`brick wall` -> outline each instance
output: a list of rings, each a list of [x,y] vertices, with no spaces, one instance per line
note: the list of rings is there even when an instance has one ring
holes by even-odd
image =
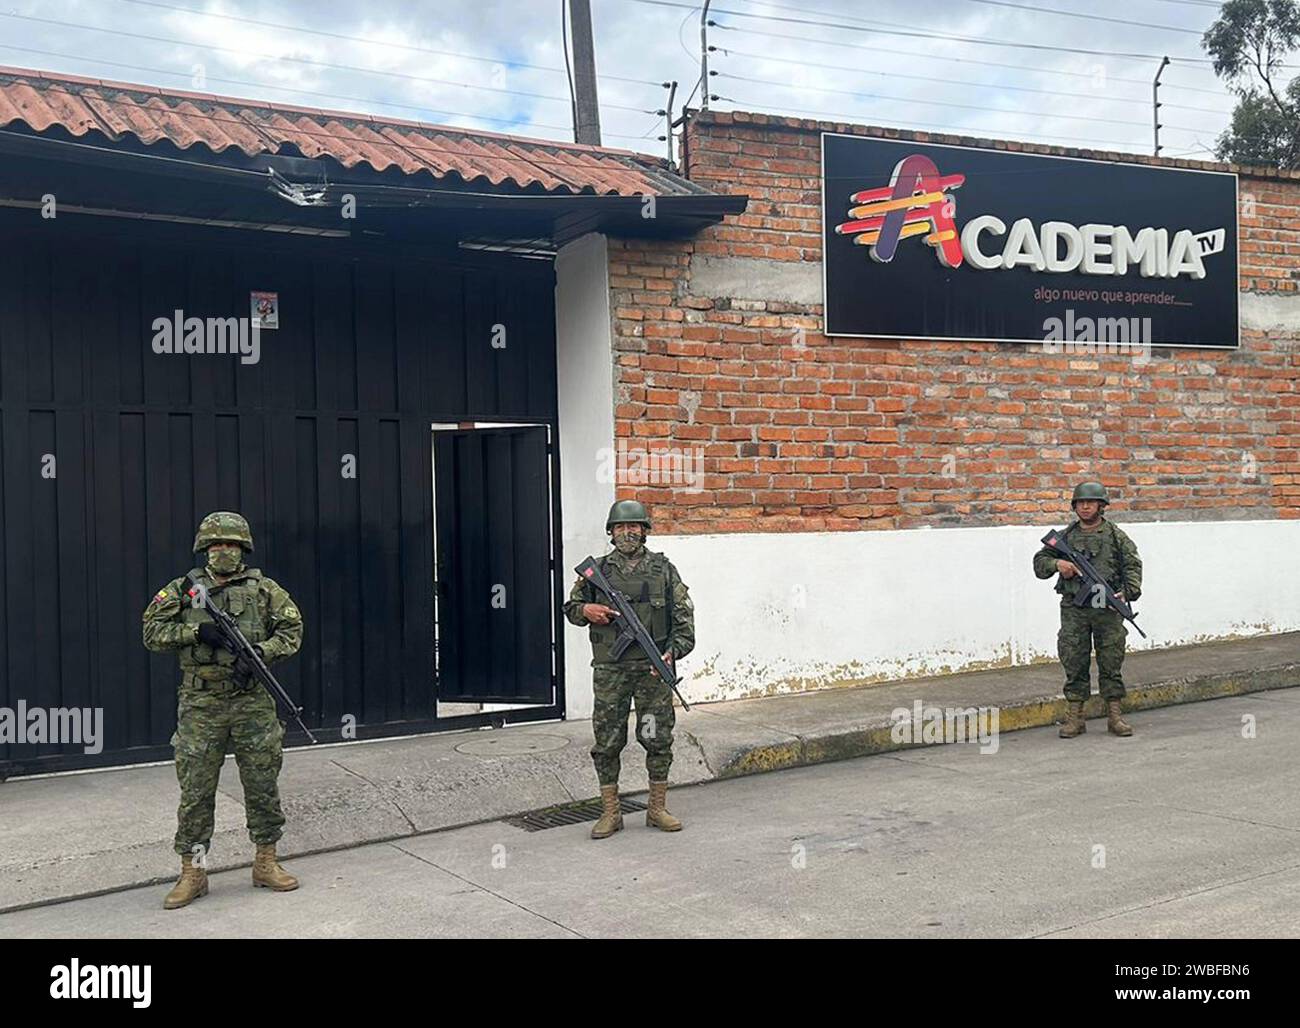
[[[692,288],[693,259],[748,258],[789,273],[820,268],[820,132],[825,130],[984,146],[974,139],[726,113],[698,115],[688,126],[688,173],[703,186],[750,196],[748,212],[687,241],[610,241],[609,262],[616,369],[616,435],[630,450],[702,447],[704,477],[692,485],[622,483],[618,494],[647,500],[659,532],[826,531],[959,524],[1004,524],[1060,520],[1069,484],[1085,475],[1110,486],[1120,516],[1135,520],[1300,518],[1300,294],[1300,174],[1242,174],[1239,191],[1255,200],[1240,216],[1241,288],[1267,306],[1266,330],[1243,328],[1240,351],[1159,349],[1145,367],[1122,355],[1045,354],[1025,344],[929,342],[826,338],[820,334],[821,303],[700,295]],[[998,143],[1009,149],[1154,163],[1149,157]],[[1178,160],[1161,162],[1183,167],[1223,167]]]

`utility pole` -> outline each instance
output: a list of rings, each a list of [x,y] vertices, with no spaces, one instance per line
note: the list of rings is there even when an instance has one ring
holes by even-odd
[[[601,135],[590,0],[568,0],[569,18],[572,34],[574,101],[574,121],[575,143],[601,146]]]

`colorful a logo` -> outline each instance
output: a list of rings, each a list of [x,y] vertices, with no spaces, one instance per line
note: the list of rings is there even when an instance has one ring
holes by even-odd
[[[854,244],[870,246],[871,259],[885,264],[893,260],[900,239],[925,234],[925,242],[933,247],[941,263],[948,267],[959,267],[964,260],[955,223],[956,201],[947,191],[961,187],[966,177],[962,174],[941,176],[934,162],[928,156],[913,154],[902,159],[895,168],[889,186],[857,192],[851,195],[850,202],[856,204],[847,212],[851,220],[836,226],[836,234],[855,236]]]

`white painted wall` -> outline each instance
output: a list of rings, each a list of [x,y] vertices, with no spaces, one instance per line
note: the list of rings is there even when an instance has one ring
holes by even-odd
[[[607,241],[602,234],[588,234],[562,248],[556,256],[556,304],[560,464],[561,468],[562,550],[557,567],[566,592],[576,577],[572,569],[586,556],[605,552],[608,547],[603,522],[616,493],[612,476],[600,474],[603,452],[610,453],[614,445],[614,370],[609,299]],[[567,717],[589,718],[594,707],[587,631],[564,623]]]
[[[1055,659],[1059,600],[1050,580],[1037,580],[1030,564],[1048,525],[831,533],[651,536],[651,548],[668,553],[690,588],[696,607],[697,649],[681,663],[686,699],[701,702]],[[1120,523],[1138,545],[1144,564],[1144,598],[1136,604],[1146,642],[1130,629],[1129,648],[1164,647],[1212,639],[1300,629],[1300,521]]]

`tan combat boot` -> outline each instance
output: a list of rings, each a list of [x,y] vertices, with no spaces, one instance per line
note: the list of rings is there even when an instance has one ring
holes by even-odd
[[[1118,736],[1125,737],[1133,735],[1133,730],[1130,724],[1121,717],[1121,701],[1113,699],[1107,701],[1108,721],[1108,731]]]
[[[602,815],[593,826],[590,834],[592,839],[602,839],[610,836],[624,827],[623,819],[617,784],[601,786]]]
[[[649,803],[646,815],[646,824],[660,829],[664,831],[678,831],[682,829],[682,822],[666,810],[666,795],[668,782],[649,782]]]
[[[192,855],[182,855],[182,869],[180,878],[164,899],[164,908],[169,910],[183,907],[208,893],[208,881],[206,871],[203,867],[194,865]]]
[[[255,887],[266,887],[276,891],[292,891],[299,887],[298,880],[277,863],[275,844],[258,844],[252,871],[252,879]]]
[[[1061,738],[1073,738],[1086,732],[1086,720],[1084,716],[1084,703],[1079,701],[1070,701],[1067,716],[1058,733]]]

